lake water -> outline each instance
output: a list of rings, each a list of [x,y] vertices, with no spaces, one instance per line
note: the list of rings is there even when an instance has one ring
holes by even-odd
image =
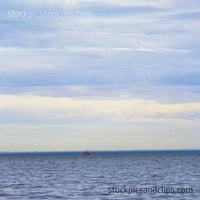
[[[147,200],[151,199],[160,200],[185,200],[200,199],[200,152],[124,152],[108,153],[93,153],[89,156],[84,156],[79,153],[24,154],[0,155],[0,199],[18,199],[22,200],[35,199],[46,199],[95,200],[105,200],[109,199],[120,200],[124,199],[137,200]]]

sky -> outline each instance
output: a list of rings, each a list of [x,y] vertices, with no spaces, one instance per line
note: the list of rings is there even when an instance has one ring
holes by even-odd
[[[173,149],[200,149],[200,32],[199,28],[200,16],[200,0],[194,0],[100,0],[12,0],[6,1],[0,0],[0,151],[70,151],[97,150],[150,150]]]

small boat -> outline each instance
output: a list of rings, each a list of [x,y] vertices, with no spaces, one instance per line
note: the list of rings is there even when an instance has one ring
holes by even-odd
[[[90,152],[86,151],[81,155],[90,155]]]

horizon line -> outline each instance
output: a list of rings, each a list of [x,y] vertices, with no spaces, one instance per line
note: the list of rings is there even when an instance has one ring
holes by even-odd
[[[150,152],[148,153],[155,152],[188,152],[200,152],[200,149],[162,149],[158,150],[153,149],[155,150],[92,150],[89,152],[94,153],[127,153],[135,153]],[[77,153],[81,153],[85,151],[77,150],[79,151],[3,151],[1,152],[0,150],[0,155],[2,154],[6,155],[4,154],[60,154]]]

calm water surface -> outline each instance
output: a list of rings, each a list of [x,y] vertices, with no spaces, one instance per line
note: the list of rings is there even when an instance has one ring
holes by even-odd
[[[200,152],[159,152],[149,153],[145,152],[139,153],[131,152],[121,153],[117,153],[93,153],[89,156],[83,156],[77,153],[55,154],[28,154],[0,155],[0,199],[18,199],[22,200],[35,199],[49,199],[104,200],[110,199],[119,200],[125,199],[136,200],[147,200],[151,199],[160,200],[185,200],[200,199]],[[192,188],[194,193],[171,193],[167,194],[163,193],[134,193],[128,194],[125,190],[125,193],[118,192],[120,188],[151,188],[156,186],[175,189],[182,188]],[[113,187],[115,188],[113,193]]]

